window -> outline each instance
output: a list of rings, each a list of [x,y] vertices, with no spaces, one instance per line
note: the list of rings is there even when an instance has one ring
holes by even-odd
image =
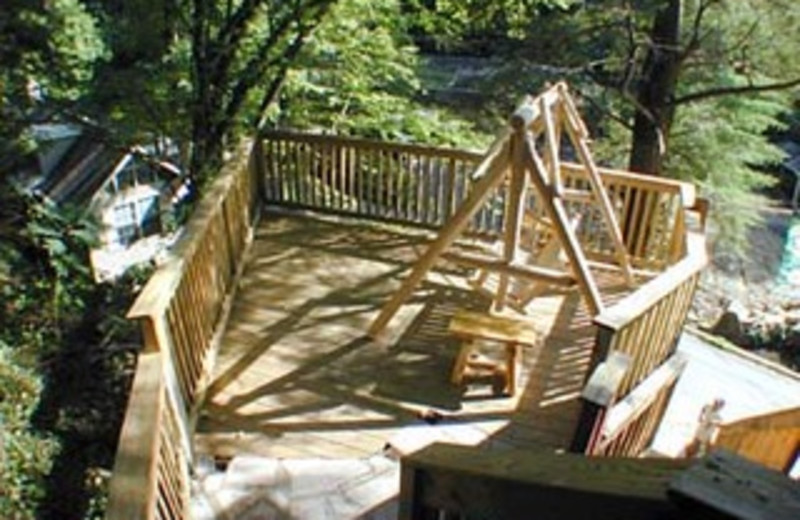
[[[117,235],[117,243],[127,246],[138,238],[138,231],[136,223],[136,208],[135,203],[124,203],[114,208],[114,225]]]
[[[149,197],[151,198],[142,199],[137,202],[137,213],[139,225],[141,229],[142,236],[147,236],[161,232],[159,213],[158,197]]]
[[[118,205],[114,208],[113,226],[116,231],[117,241],[120,245],[128,246],[139,238],[161,232],[158,196],[150,196],[131,202],[125,202]]]

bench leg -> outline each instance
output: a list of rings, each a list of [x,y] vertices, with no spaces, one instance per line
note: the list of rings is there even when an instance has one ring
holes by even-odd
[[[520,347],[518,343],[506,343],[506,360],[507,382],[506,392],[509,396],[513,396],[516,391],[516,385],[518,374],[518,367],[520,352]]]
[[[456,385],[461,385],[463,381],[464,372],[470,356],[474,350],[474,346],[473,342],[469,341],[463,343],[461,347],[455,363],[454,362],[453,370],[451,374],[451,382]]]

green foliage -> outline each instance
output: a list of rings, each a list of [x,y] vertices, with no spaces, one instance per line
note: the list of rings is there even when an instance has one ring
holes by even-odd
[[[717,226],[719,246],[739,251],[749,227],[758,223],[759,194],[770,179],[762,173],[765,166],[781,160],[777,150],[769,144],[766,132],[778,125],[776,115],[792,105],[787,93],[747,91],[748,87],[778,83],[800,78],[800,63],[796,58],[796,35],[800,29],[800,4],[786,0],[771,3],[765,0],[727,1],[682,1],[678,81],[661,101],[665,136],[664,173],[697,182],[713,203],[712,218]],[[494,114],[508,112],[521,95],[539,91],[545,83],[567,79],[578,94],[580,108],[595,137],[597,157],[618,167],[627,167],[635,136],[632,132],[640,89],[652,80],[652,27],[656,10],[666,2],[617,2],[572,2],[568,9],[540,9],[530,19],[524,35],[511,46],[496,45],[492,50],[502,64],[485,84],[487,104]],[[489,11],[481,22],[470,18],[470,25],[484,35],[492,32],[480,25],[492,21]]]
[[[78,0],[55,0],[48,2],[30,2],[26,0],[6,0],[0,10],[0,70],[0,169],[0,181],[17,163],[20,156],[32,149],[32,141],[26,131],[34,110],[37,97],[46,96],[51,108],[74,102],[84,93],[93,74],[95,62],[105,57],[106,51],[95,20]]]
[[[775,164],[782,159],[783,153],[764,138],[765,130],[778,124],[775,117],[782,108],[781,104],[758,98],[733,97],[716,99],[683,107],[674,122],[665,171],[672,176],[696,182],[700,187],[700,195],[709,198],[711,205],[711,219],[718,246],[725,250],[737,252],[744,251],[747,237],[743,230],[761,223],[758,210],[767,202],[758,193],[772,182],[772,178],[757,168],[758,165]]]
[[[424,105],[416,100],[421,88],[418,76],[419,62],[416,49],[409,40],[398,0],[341,0],[309,39],[295,66],[290,71],[284,88],[279,123],[297,128],[380,139],[477,147],[483,147],[487,138],[475,131],[463,120],[444,110]]]
[[[44,495],[45,479],[51,468],[52,460],[58,449],[58,444],[52,437],[34,432],[30,425],[30,419],[37,405],[41,387],[41,381],[32,368],[30,360],[21,359],[17,351],[0,341],[0,517],[10,519],[22,519],[35,518],[36,507]]]
[[[442,0],[435,1],[425,0],[408,0],[406,7],[414,24],[413,31],[427,35],[434,40],[436,47],[443,49],[477,52],[496,51],[498,46],[510,40],[519,40],[525,38],[532,23],[543,13],[557,9],[566,9],[577,0]]]

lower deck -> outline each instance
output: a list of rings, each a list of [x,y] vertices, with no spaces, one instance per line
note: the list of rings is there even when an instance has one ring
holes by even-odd
[[[368,327],[414,261],[424,252],[428,233],[334,218],[267,213],[259,226],[230,313],[199,420],[195,440],[197,452],[224,458],[247,454],[279,458],[362,458],[381,452],[390,446],[405,454],[438,440],[498,449],[523,448],[567,449],[579,413],[579,394],[587,373],[596,331],[577,291],[547,294],[535,299],[527,308],[527,317],[542,335],[538,345],[524,348],[516,396],[495,398],[488,387],[459,388],[450,382],[451,371],[461,342],[448,334],[448,322],[459,309],[486,311],[491,302],[472,289],[465,279],[470,273],[442,262],[405,304],[390,325],[391,341],[378,343],[366,336]],[[607,306],[626,292],[620,277],[608,272],[594,272]]]

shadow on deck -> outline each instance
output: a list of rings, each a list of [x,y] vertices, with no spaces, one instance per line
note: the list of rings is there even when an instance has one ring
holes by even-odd
[[[578,397],[587,372],[596,330],[577,293],[544,295],[529,306],[529,317],[544,335],[541,345],[523,352],[522,391],[512,398],[495,398],[472,387],[466,395],[448,380],[460,343],[446,332],[449,320],[458,309],[486,310],[491,303],[468,287],[463,269],[436,270],[403,307],[393,323],[398,337],[389,347],[373,342],[364,332],[399,282],[399,278],[424,250],[427,236],[402,229],[312,217],[267,214],[259,227],[220,348],[195,437],[198,452],[225,458],[245,453],[284,458],[303,457],[348,458],[377,454],[389,443],[409,452],[437,440],[485,446],[494,449],[526,447],[566,448],[571,439],[579,410]],[[621,281],[607,273],[595,273],[609,304],[623,294]],[[433,409],[443,417],[434,428],[427,425],[418,414]]]

